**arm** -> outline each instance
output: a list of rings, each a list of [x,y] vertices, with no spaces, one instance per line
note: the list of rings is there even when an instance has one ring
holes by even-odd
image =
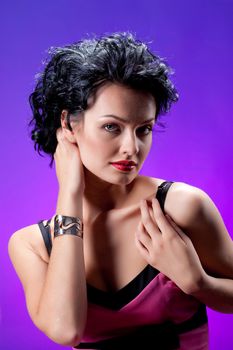
[[[154,198],[152,201],[152,208],[149,207],[145,200],[141,202],[141,220],[136,231],[135,240],[136,245],[142,255],[149,264],[153,266],[169,278],[183,291],[194,296],[211,308],[224,313],[233,313],[233,244],[220,215],[215,205],[205,192],[197,188],[181,183],[177,183],[169,190],[165,206],[166,217],[160,207],[158,200]]]
[[[197,188],[185,184],[176,189],[178,193],[174,193],[173,197],[180,198],[178,208],[169,214],[180,228],[184,231],[191,240],[198,254],[205,272],[203,275],[198,288],[191,293],[191,294],[211,308],[224,313],[233,313],[233,242],[225,226],[221,216],[217,208],[209,196],[203,191]],[[188,214],[181,216],[182,211]]]
[[[80,237],[67,234],[53,238],[53,231],[52,233],[53,247],[48,265],[36,257],[42,240],[41,234],[35,243],[34,253],[32,246],[26,247],[26,241],[29,242],[29,230],[24,233],[24,243],[21,244],[21,249],[18,249],[19,236],[22,238],[22,233],[18,233],[13,236],[9,243],[9,253],[16,270],[23,284],[25,292],[29,312],[35,324],[49,337],[56,342],[64,345],[75,346],[80,342],[85,328],[87,307],[86,283],[83,245],[83,241]],[[57,204],[56,214],[78,217],[83,220],[82,205],[82,200],[84,189],[84,177],[82,165],[77,145],[68,140],[65,132],[60,127],[57,131],[58,144],[54,156],[56,167],[56,172],[59,184],[59,192]]]
[[[233,280],[231,279],[220,278],[216,278],[206,274],[206,276],[202,284],[199,289],[193,292],[192,295],[214,310],[224,313],[233,313]]]
[[[191,240],[203,266],[204,272],[197,288],[190,293],[209,307],[217,311],[225,313],[233,313],[233,242],[225,226],[221,216],[216,206],[207,194],[203,190],[185,184],[181,184],[174,190],[174,194],[170,196],[170,203],[167,202],[167,211],[169,215],[174,221],[187,235]],[[172,201],[176,201],[176,206],[173,205]]]
[[[83,239],[77,236],[67,234],[53,238],[53,248],[51,253],[47,276],[38,310],[39,318],[52,317],[54,333],[57,337],[66,331],[70,335],[70,345],[75,346],[81,341],[86,322],[87,304],[86,283],[84,257],[83,243]],[[59,185],[59,191],[57,203],[56,214],[61,214],[67,216],[78,217],[83,221],[83,211],[82,202],[85,185],[83,167],[81,160],[78,146],[74,137],[66,128],[64,124],[64,120],[62,117],[62,127],[58,129],[56,134],[58,142],[54,156],[56,167],[56,173]]]
[[[71,335],[71,345],[77,345],[82,336],[85,327],[87,303],[86,294],[86,284],[83,249],[83,240],[79,237],[71,235],[63,235],[53,239],[53,247],[51,253],[46,279],[38,310],[39,318],[45,320],[49,317],[52,321],[55,336],[66,332]],[[68,194],[59,193],[56,213],[71,216],[82,218],[82,195],[73,196]]]
[[[33,225],[24,228],[14,233],[11,237],[8,244],[9,255],[24,289],[27,309],[30,316],[34,324],[53,341],[61,345],[74,346],[78,344],[82,335],[86,320],[86,283],[84,271],[83,246],[82,238],[69,235],[53,238],[53,247],[51,253],[49,264],[40,256],[39,247],[41,243],[41,250],[45,248],[38,225]],[[59,193],[57,208],[57,212],[73,216],[77,216],[81,217],[81,204],[77,205],[77,199],[73,199],[73,206],[70,196],[69,201]]]

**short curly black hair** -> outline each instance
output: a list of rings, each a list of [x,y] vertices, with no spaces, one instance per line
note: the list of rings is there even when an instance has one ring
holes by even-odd
[[[46,68],[38,74],[35,88],[28,98],[34,116],[29,122],[30,136],[34,143],[34,149],[41,155],[40,150],[51,156],[50,168],[52,167],[57,144],[56,131],[61,125],[61,113],[63,109],[67,110],[69,115],[76,115],[88,107],[87,100],[96,90],[100,86],[108,81],[122,84],[132,88],[151,93],[154,97],[156,102],[156,121],[159,115],[167,113],[170,109],[171,103],[178,101],[178,93],[169,77],[173,72],[169,65],[160,57],[150,52],[146,43],[139,40],[130,32],[117,32],[109,34],[105,34],[99,37],[88,38],[62,47],[51,47],[48,51],[48,56],[44,63]]]

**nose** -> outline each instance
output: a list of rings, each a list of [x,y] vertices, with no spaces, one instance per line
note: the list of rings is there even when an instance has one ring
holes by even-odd
[[[125,131],[125,133],[121,141],[121,153],[124,154],[126,153],[128,156],[132,156],[138,153],[139,151],[139,141],[137,137],[134,132],[129,130],[130,131]]]

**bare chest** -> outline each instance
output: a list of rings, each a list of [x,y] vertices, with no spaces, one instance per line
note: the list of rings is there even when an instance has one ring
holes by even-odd
[[[126,214],[113,213],[115,214],[102,215],[93,225],[85,227],[84,236],[84,251],[87,282],[91,285],[99,289],[107,291],[111,290],[115,291],[123,287],[133,279],[147,264],[138,251],[135,244],[135,232],[141,217],[139,207]]]

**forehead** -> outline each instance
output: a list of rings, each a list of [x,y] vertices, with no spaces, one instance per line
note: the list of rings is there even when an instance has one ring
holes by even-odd
[[[142,118],[155,116],[156,110],[156,106],[154,97],[150,93],[130,88],[126,86],[115,83],[108,82],[103,85],[99,87],[95,94],[90,97],[88,101],[88,110],[90,113],[92,112],[99,116],[109,114],[113,114],[121,116],[132,117],[136,118],[140,116]]]

